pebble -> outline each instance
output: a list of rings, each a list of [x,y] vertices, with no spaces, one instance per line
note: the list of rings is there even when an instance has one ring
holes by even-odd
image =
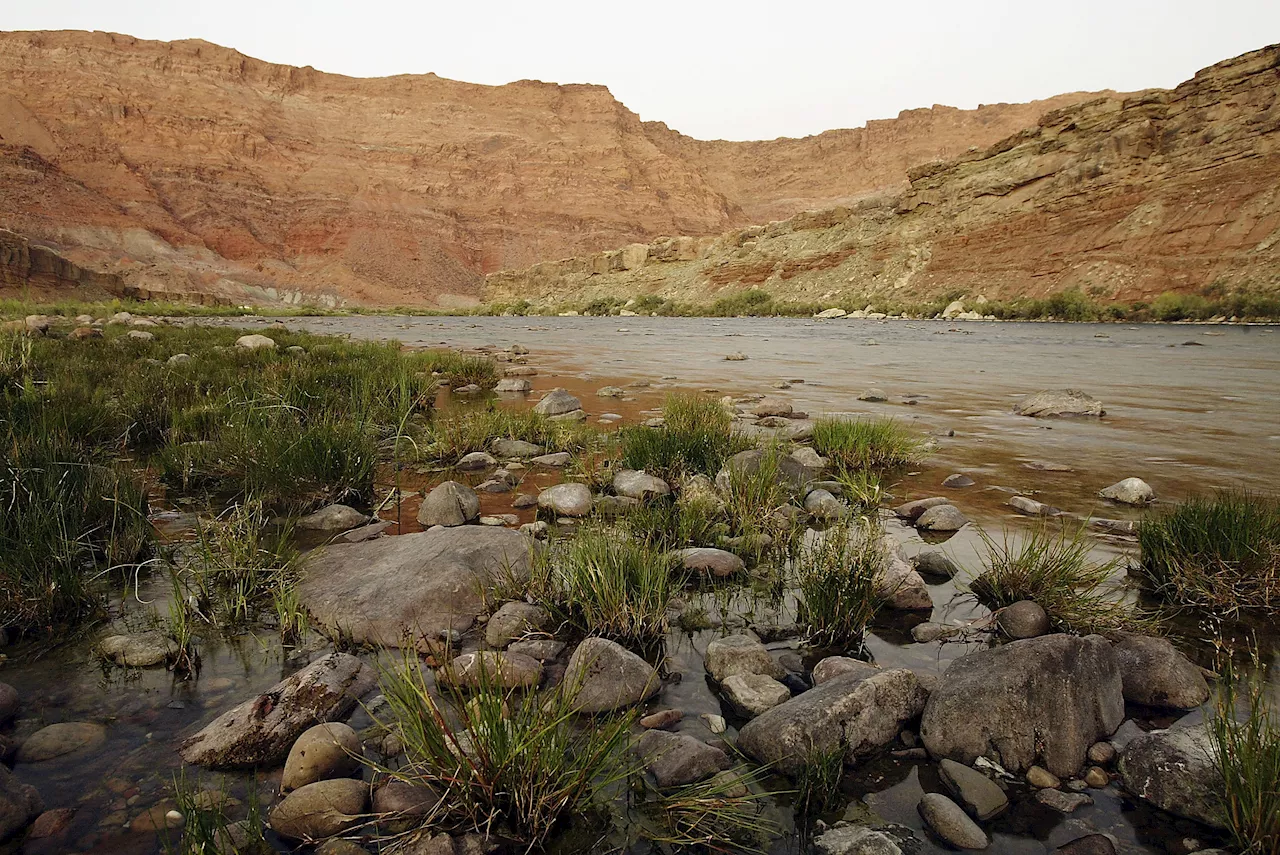
[[[1088,759],[1092,762],[1101,766],[1105,766],[1113,762],[1117,754],[1115,746],[1108,742],[1098,742],[1091,746],[1088,751]]]
[[[639,720],[639,724],[646,729],[667,729],[680,722],[683,717],[683,712],[678,709],[666,709],[644,716]]]
[[[1084,780],[1089,787],[1096,788],[1102,788],[1107,786],[1109,782],[1109,777],[1106,771],[1096,765],[1089,768],[1085,775]]]
[[[722,716],[714,714],[702,714],[700,717],[706,724],[713,734],[725,733],[727,726],[725,719]]]
[[[1061,786],[1062,782],[1059,778],[1040,766],[1032,766],[1027,772],[1025,777],[1028,783],[1033,787],[1039,789],[1055,789]]]
[[[1041,789],[1036,794],[1035,799],[1048,808],[1064,813],[1070,813],[1082,806],[1092,804],[1093,800],[1090,796],[1078,793],[1067,793],[1054,789]]]

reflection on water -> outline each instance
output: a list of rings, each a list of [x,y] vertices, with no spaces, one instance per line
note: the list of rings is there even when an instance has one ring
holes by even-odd
[[[1127,476],[1142,477],[1167,501],[1222,485],[1272,490],[1280,473],[1280,334],[1269,328],[843,321],[836,322],[772,319],[525,318],[496,319],[351,317],[288,320],[289,325],[324,333],[394,339],[413,346],[525,345],[539,370],[532,399],[553,386],[568,386],[594,416],[611,411],[632,424],[650,415],[671,389],[716,389],[723,393],[764,392],[785,396],[799,411],[892,415],[933,436],[938,446],[927,462],[888,488],[899,500],[946,493],[971,519],[992,532],[1034,524],[1007,508],[1008,496],[1019,493],[1078,514],[1136,519],[1142,512],[1111,506],[1096,497],[1097,490]],[[90,720],[108,724],[108,741],[100,751],[19,768],[19,778],[36,785],[49,807],[79,807],[66,841],[77,851],[156,852],[156,836],[138,829],[137,816],[166,796],[177,766],[176,744],[224,710],[261,692],[320,652],[318,640],[300,651],[282,649],[274,633],[253,633],[234,640],[206,637],[200,641],[202,669],[194,680],[180,680],[161,669],[126,671],[99,667],[91,654],[92,636],[62,645],[33,661],[28,650],[13,650],[1,675],[25,699],[16,737],[56,721]],[[993,851],[1037,855],[1094,829],[1114,834],[1122,852],[1162,851],[1200,830],[1135,805],[1114,788],[1093,792],[1096,803],[1067,817],[1024,803],[993,824]],[[881,758],[858,765],[843,784],[849,803],[826,820],[872,818],[913,828],[928,852],[943,851],[924,831],[915,807],[921,792],[942,790],[931,764]],[[665,688],[658,705],[686,710],[680,729],[706,739],[712,735],[699,714],[724,712],[701,666],[706,646],[719,632],[707,630],[668,638],[669,671],[681,675]],[[877,624],[867,641],[866,656],[882,665],[935,672],[985,641],[914,644],[907,625]],[[964,589],[981,565],[984,544],[970,526],[941,546],[964,570],[956,581],[931,586],[935,622],[960,624],[987,614]],[[1105,419],[1041,421],[1012,416],[1010,406],[1019,396],[1043,388],[1079,388],[1105,401]],[[730,628],[752,623],[770,604],[708,596],[707,607]],[[532,469],[513,493],[484,495],[484,513],[510,513],[512,497],[556,482],[559,472]],[[116,604],[123,621],[144,629],[150,600],[163,597],[163,584],[145,585],[135,598]],[[382,512],[395,531],[416,531],[417,497]],[[797,853],[803,844],[783,800],[776,812],[784,832],[772,849]],[[399,488],[417,494],[446,475],[428,470],[400,472]],[[1092,557],[1102,562],[1132,549],[1126,540],[1099,538]],[[889,521],[888,528],[912,555],[926,546],[914,530]],[[648,380],[621,399],[595,397],[597,387]],[[803,671],[796,641],[770,644],[783,662]],[[961,470],[978,483],[958,491],[940,487],[942,478]],[[889,393],[886,404],[856,400],[871,385]],[[190,519],[174,513],[165,523],[178,534]],[[233,794],[255,785],[245,776],[232,776]],[[258,783],[268,800],[279,781],[269,776]],[[1203,664],[1212,664],[1207,646],[1190,649]],[[525,406],[518,394],[497,401],[503,406]],[[1192,620],[1184,629],[1194,638],[1207,632]],[[31,842],[27,853],[64,851]],[[724,361],[734,350],[748,355],[746,362]],[[444,406],[479,406],[452,400],[445,393]],[[1262,636],[1273,658],[1275,635]],[[447,477],[475,482],[481,478],[451,473]],[[533,511],[516,511],[523,523]]]

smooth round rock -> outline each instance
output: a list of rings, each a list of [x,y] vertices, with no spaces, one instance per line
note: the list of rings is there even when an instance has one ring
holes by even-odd
[[[1055,789],[1061,786],[1061,780],[1056,776],[1039,766],[1032,766],[1027,771],[1025,777],[1028,784],[1037,789]]]
[[[456,481],[445,481],[434,488],[424,496],[418,515],[419,522],[425,527],[439,525],[448,527],[459,526],[478,519],[480,510],[480,499],[471,487]]]
[[[562,415],[581,410],[581,402],[564,388],[557,387],[548,392],[533,408],[534,412],[542,415],[553,416]]]
[[[940,776],[943,782],[961,804],[978,820],[987,820],[1002,812],[1009,804],[1008,799],[1003,790],[991,780],[981,773],[969,767],[949,759],[942,759],[939,765]]]
[[[536,686],[541,681],[543,669],[541,663],[530,657],[508,652],[478,651],[455,657],[446,676],[459,685],[470,688],[499,687],[506,689],[528,688]]]
[[[1109,784],[1110,780],[1106,771],[1096,765],[1089,768],[1084,777],[1084,781],[1088,786],[1096,789],[1105,787]]]
[[[689,547],[678,551],[677,554],[684,569],[718,578],[726,578],[745,571],[746,567],[745,562],[739,556],[725,550],[708,547]]]
[[[270,826],[282,837],[292,840],[314,840],[335,836],[363,822],[368,799],[368,786],[362,781],[349,778],[340,778],[320,781],[304,786],[290,793],[270,813]]]
[[[987,836],[957,804],[945,796],[935,793],[927,793],[922,797],[918,807],[919,813],[931,830],[949,844],[959,849],[980,850],[987,848],[989,841]]]
[[[1115,746],[1110,742],[1105,741],[1096,743],[1089,748],[1087,755],[1090,761],[1101,766],[1109,765],[1115,760],[1117,753]]]
[[[359,737],[351,727],[343,723],[332,722],[316,725],[303,732],[294,743],[286,760],[280,787],[285,791],[294,790],[321,780],[350,777],[358,774],[361,768],[361,745]]]
[[[538,506],[559,516],[580,518],[589,515],[592,509],[592,497],[590,489],[584,484],[575,482],[568,482],[549,487],[541,492],[538,497]]]
[[[274,340],[266,336],[259,334],[250,334],[239,337],[235,342],[235,346],[240,348],[252,350],[263,349],[274,349],[278,346]]]
[[[1103,834],[1090,834],[1064,844],[1055,851],[1059,855],[1116,855],[1115,846],[1111,838]]]
[[[1153,488],[1143,480],[1131,476],[1098,492],[1100,497],[1128,505],[1141,506],[1149,504],[1155,500],[1155,494]]]
[[[948,580],[954,577],[959,570],[951,558],[940,552],[931,550],[919,553],[911,559],[912,567],[928,582],[940,582]]]
[[[959,530],[969,523],[968,519],[955,506],[948,504],[941,504],[925,510],[915,522],[917,529],[925,531],[942,532],[953,532]]]
[[[1040,605],[1030,600],[1023,600],[1012,604],[1001,610],[997,618],[997,624],[1002,633],[1008,637],[1015,640],[1039,637],[1050,632],[1051,627],[1048,615]]]
[[[942,486],[949,488],[964,488],[973,486],[975,482],[972,478],[962,473],[956,473],[949,476],[943,480]]]
[[[296,524],[297,529],[328,532],[336,532],[345,531],[359,527],[369,522],[370,517],[349,506],[341,504],[331,504],[299,519]]]
[[[37,731],[19,747],[16,756],[17,763],[29,763],[42,762],[75,752],[100,746],[106,739],[106,728],[99,724],[84,722],[66,722],[47,726]]]

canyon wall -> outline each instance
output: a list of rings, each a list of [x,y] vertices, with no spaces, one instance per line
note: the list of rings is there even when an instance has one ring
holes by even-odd
[[[480,299],[484,274],[676,234],[703,236],[906,187],[906,167],[984,147],[1034,122],[1041,113],[1088,97],[1080,92],[1026,105],[989,105],[970,112],[943,107],[905,111],[901,117],[803,139],[745,143],[696,141],[633,114],[603,87],[522,81],[502,86],[469,85],[428,74],[359,80],[256,60],[202,41],[157,42],[100,32],[0,32],[0,224],[87,269],[113,275],[138,292],[241,302],[465,305]]]
[[[1036,124],[982,150],[910,169],[907,188],[763,225],[734,229],[716,238],[670,238],[488,276],[485,296],[492,301],[530,300],[552,302],[650,294],[696,302],[747,288],[762,288],[781,297],[822,302],[861,297],[907,303],[949,295],[996,298],[1043,296],[1073,287],[1099,299],[1134,301],[1167,292],[1228,291],[1280,292],[1280,46],[1272,46],[1212,66],[1173,90],[1148,90],[1122,98],[1099,98],[1044,114]]]

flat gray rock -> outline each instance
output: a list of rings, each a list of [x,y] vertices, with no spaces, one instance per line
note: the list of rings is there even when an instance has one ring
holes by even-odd
[[[961,808],[945,796],[935,793],[925,793],[918,806],[919,813],[931,830],[949,844],[959,849],[976,850],[983,850],[990,844],[986,833],[969,818]]]
[[[407,642],[423,650],[432,649],[442,633],[467,631],[485,607],[483,591],[499,577],[511,574],[517,579],[528,579],[533,540],[518,532],[497,527],[463,526],[384,538],[357,544],[334,544],[312,553],[303,566],[297,593],[318,627],[332,636],[343,636],[358,644],[399,647]]]
[[[1013,410],[1015,414],[1032,417],[1062,417],[1067,416],[1090,417],[1099,417],[1106,414],[1101,402],[1078,390],[1065,390],[1044,390],[1028,396],[1014,405]]]
[[[1001,813],[1009,804],[1007,796],[997,784],[978,771],[944,757],[940,762],[939,767],[940,776],[944,784],[960,804],[973,816],[979,820],[987,820]]]
[[[635,750],[649,772],[653,774],[658,786],[664,788],[681,786],[703,780],[731,766],[730,760],[724,751],[706,744],[689,735],[654,729],[648,730],[636,741]]]

